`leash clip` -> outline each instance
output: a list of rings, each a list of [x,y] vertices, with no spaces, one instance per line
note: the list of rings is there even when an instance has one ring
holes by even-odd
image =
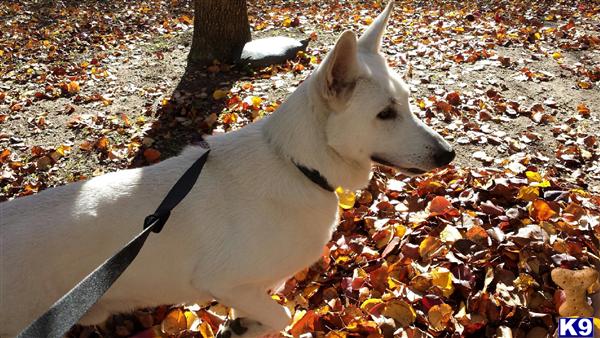
[[[158,215],[155,213],[147,216],[144,221],[144,227],[143,225],[144,230],[151,226],[155,224],[154,228],[151,230],[156,233],[160,233],[162,230],[168,219],[170,215],[170,211],[167,211],[161,215]]]

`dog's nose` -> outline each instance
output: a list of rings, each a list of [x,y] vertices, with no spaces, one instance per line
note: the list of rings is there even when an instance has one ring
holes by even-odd
[[[434,160],[437,166],[440,167],[448,164],[454,159],[456,155],[455,151],[452,149],[449,151],[445,150],[437,153],[434,156]]]

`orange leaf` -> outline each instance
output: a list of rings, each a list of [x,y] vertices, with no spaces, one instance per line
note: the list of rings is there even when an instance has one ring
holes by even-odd
[[[187,25],[191,25],[193,22],[193,21],[190,17],[186,15],[182,15],[179,19],[179,22],[183,23]]]
[[[4,163],[8,157],[11,153],[12,152],[8,149],[4,149],[1,153],[0,151],[0,163]]]
[[[79,86],[78,82],[74,81],[72,81],[67,84],[67,91],[72,94],[72,93],[76,93],[80,90],[80,86]]]
[[[590,109],[584,104],[582,103],[577,106],[577,110],[580,115],[584,117],[589,117],[590,115]]]
[[[107,138],[104,136],[97,140],[95,147],[99,150],[103,151],[107,150],[109,142]]]
[[[445,216],[447,215],[453,217],[459,215],[458,211],[452,205],[445,197],[441,196],[435,196],[431,201],[429,205],[430,216]]]
[[[294,321],[295,322],[289,332],[295,337],[299,336],[304,333],[311,332],[315,332],[315,327],[318,322],[319,318],[313,310],[309,310],[299,319]]]
[[[557,213],[553,210],[552,210],[549,204],[545,201],[541,199],[535,199],[532,203],[529,209],[530,215],[533,219],[539,222],[541,221],[545,221],[549,219]]]
[[[160,151],[157,150],[152,148],[149,148],[144,151],[143,155],[146,160],[151,163],[157,162],[160,158],[161,155]]]
[[[444,212],[450,207],[451,207],[451,204],[445,197],[441,196],[436,196],[431,202],[429,208],[430,211],[433,215],[433,213],[440,214]]]

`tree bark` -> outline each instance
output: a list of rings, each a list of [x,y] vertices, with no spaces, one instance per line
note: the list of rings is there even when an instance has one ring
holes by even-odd
[[[244,47],[245,43],[251,40],[251,36],[248,18],[246,0],[195,0],[194,5],[194,28],[192,44],[188,59],[191,62],[198,63],[209,64],[216,60],[227,63],[231,63],[238,60]]]

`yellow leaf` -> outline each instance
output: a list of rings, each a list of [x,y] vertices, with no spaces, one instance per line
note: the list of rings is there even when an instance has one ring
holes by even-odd
[[[67,91],[70,93],[75,93],[79,91],[80,90],[80,86],[79,86],[78,82],[74,81],[72,81],[67,84]]]
[[[441,240],[436,237],[430,236],[428,236],[420,243],[419,248],[419,253],[423,259],[428,259],[439,249],[442,244]]]
[[[524,186],[519,189],[519,191],[516,198],[527,201],[532,201],[538,198],[539,196],[539,188],[535,186]]]
[[[258,106],[262,103],[262,99],[261,97],[253,96],[252,95],[251,101],[253,106],[256,107],[260,107]]]
[[[224,90],[218,89],[213,92],[212,96],[214,100],[221,100],[225,98],[227,96],[228,92]]]
[[[57,147],[56,152],[62,156],[66,156],[64,155],[71,150],[71,148],[70,146],[60,145],[61,146]]]
[[[339,206],[344,209],[351,209],[354,205],[356,200],[356,196],[355,193],[349,190],[346,190],[339,186],[336,190],[336,194],[338,195]]]
[[[363,19],[363,23],[366,25],[370,25],[373,21],[373,18],[369,16],[368,16]]]
[[[187,329],[191,328],[193,323],[199,318],[195,312],[191,311],[184,311],[184,315],[186,319]]]
[[[541,175],[539,172],[527,171],[526,174],[527,177],[530,182],[540,182],[543,180]]]
[[[362,304],[361,303],[360,309],[367,312],[370,312],[371,308],[373,308],[375,305],[383,303],[384,302],[380,299],[376,298],[373,298],[365,300]]]
[[[445,297],[449,297],[453,293],[454,289],[452,282],[453,280],[453,275],[447,268],[439,267],[434,268],[431,273],[432,279],[432,284],[440,288],[442,292]]]
[[[213,338],[214,336],[213,330],[212,329],[208,322],[205,321],[201,323],[199,327],[199,330],[203,338]]]
[[[562,56],[560,52],[554,52],[552,55],[553,58],[556,59],[560,59]]]
[[[386,317],[391,318],[401,327],[405,327],[411,324],[415,321],[416,317],[416,312],[410,304],[403,300],[398,299],[394,299],[385,304],[385,308],[382,314]]]
[[[283,21],[282,22],[282,26],[285,27],[290,27],[291,23],[292,23],[292,19],[288,17],[285,17]]]
[[[406,227],[404,225],[400,224],[396,224],[394,227],[395,236],[401,238],[405,235],[406,231]]]
[[[331,331],[327,333],[325,337],[328,338],[345,338],[347,337],[347,333],[343,331]]]
[[[531,286],[535,286],[539,284],[529,275],[525,273],[520,273],[518,277],[513,281],[513,283],[518,290],[524,291],[531,287]]]

